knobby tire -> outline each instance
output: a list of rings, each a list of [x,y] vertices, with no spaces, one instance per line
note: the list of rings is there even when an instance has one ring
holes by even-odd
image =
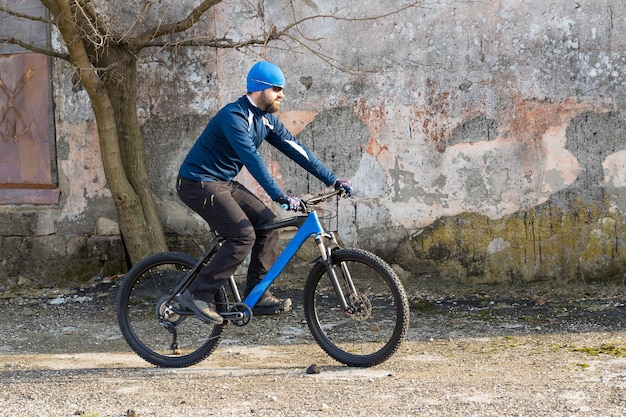
[[[332,254],[331,265],[338,277],[345,296],[354,310],[349,313],[343,311],[330,281],[326,266],[323,260],[316,264],[310,273],[304,289],[304,305],[305,315],[310,331],[317,342],[326,353],[339,362],[353,367],[368,367],[377,365],[389,359],[401,345],[409,326],[409,306],[405,290],[396,274],[387,263],[372,253],[357,249],[336,249]],[[344,278],[347,270],[356,289],[356,294],[349,289]]]
[[[176,286],[198,260],[189,255],[176,252],[165,252],[150,256],[136,264],[125,276],[119,289],[118,297],[117,316],[120,329],[129,346],[144,360],[160,367],[177,368],[186,367],[199,363],[210,355],[218,345],[224,325],[211,325],[203,323],[193,315],[185,315],[171,314],[167,319],[159,318],[165,307],[163,300],[172,295]],[[216,303],[219,308],[226,305],[225,293],[221,289],[216,297]],[[176,328],[178,349],[174,349],[172,345],[173,335],[171,328]]]

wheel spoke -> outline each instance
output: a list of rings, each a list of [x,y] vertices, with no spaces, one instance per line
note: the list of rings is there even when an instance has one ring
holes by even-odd
[[[333,255],[333,269],[345,298],[349,305],[345,312],[341,306],[325,267],[319,265],[312,272],[307,284],[305,299],[305,312],[311,331],[322,348],[333,357],[341,362],[354,366],[372,366],[389,358],[399,346],[408,328],[408,300],[398,278],[388,265],[372,254],[358,250],[338,250]]]
[[[185,277],[195,260],[185,254],[165,253],[148,258],[129,271],[120,289],[118,312],[120,327],[128,343],[139,356],[156,365],[167,367],[178,367],[189,366],[202,360],[212,352],[219,342],[222,326],[211,326],[204,323],[180,306],[173,293],[179,282]]]

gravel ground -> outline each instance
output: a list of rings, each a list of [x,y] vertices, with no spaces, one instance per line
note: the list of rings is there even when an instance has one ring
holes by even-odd
[[[294,301],[294,310],[274,317],[257,317],[246,327],[229,326],[224,332],[221,345],[211,357],[194,367],[183,369],[158,369],[140,359],[128,348],[117,327],[115,315],[115,283],[103,282],[88,288],[75,290],[0,290],[3,319],[0,323],[0,358],[0,416],[362,416],[626,416],[626,301],[624,285],[568,287],[567,291],[538,288],[409,288],[412,312],[410,331],[398,354],[384,364],[368,369],[347,368],[334,362],[314,343],[303,320],[300,291],[275,291],[281,296],[290,295]],[[318,364],[320,374],[306,374],[308,366]]]

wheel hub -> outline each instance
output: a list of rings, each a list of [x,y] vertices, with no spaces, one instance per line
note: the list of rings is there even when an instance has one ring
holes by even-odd
[[[182,307],[174,300],[167,301],[171,299],[171,296],[164,296],[158,301],[156,309],[156,316],[160,323],[166,327],[172,325],[176,326],[177,325],[184,320],[185,316],[182,315],[176,312]]]
[[[360,294],[350,294],[349,300],[351,305],[350,312],[350,317],[358,321],[364,321],[368,319],[371,315],[372,310],[372,306],[371,302],[368,297]]]

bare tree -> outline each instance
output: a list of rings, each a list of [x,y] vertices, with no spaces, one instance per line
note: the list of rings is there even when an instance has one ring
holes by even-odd
[[[0,10],[16,19],[36,20],[56,28],[65,46],[65,51],[43,49],[15,37],[0,38],[0,42],[18,45],[28,50],[68,61],[89,97],[96,121],[105,175],[116,206],[120,227],[132,263],[149,254],[163,250],[167,247],[162,226],[157,215],[155,200],[149,181],[145,153],[137,116],[137,68],[139,53],[146,48],[195,47],[231,48],[237,49],[261,46],[280,40],[290,48],[295,44],[316,55],[333,67],[342,66],[329,55],[310,45],[316,41],[304,35],[299,29],[300,25],[315,19],[352,19],[320,14],[298,18],[293,11],[290,22],[279,28],[272,25],[267,32],[239,41],[207,35],[203,36],[190,32],[221,0],[199,0],[196,7],[183,13],[180,18],[167,23],[164,16],[152,13],[156,1],[148,0],[139,5],[138,12],[132,16],[116,14],[114,5],[123,5],[128,2],[110,2],[98,5],[94,0],[40,0],[49,12],[49,19],[26,15],[0,3]],[[418,0],[388,14],[392,14],[420,4]],[[386,14],[365,19],[383,18]],[[126,25],[119,23],[126,20]]]

